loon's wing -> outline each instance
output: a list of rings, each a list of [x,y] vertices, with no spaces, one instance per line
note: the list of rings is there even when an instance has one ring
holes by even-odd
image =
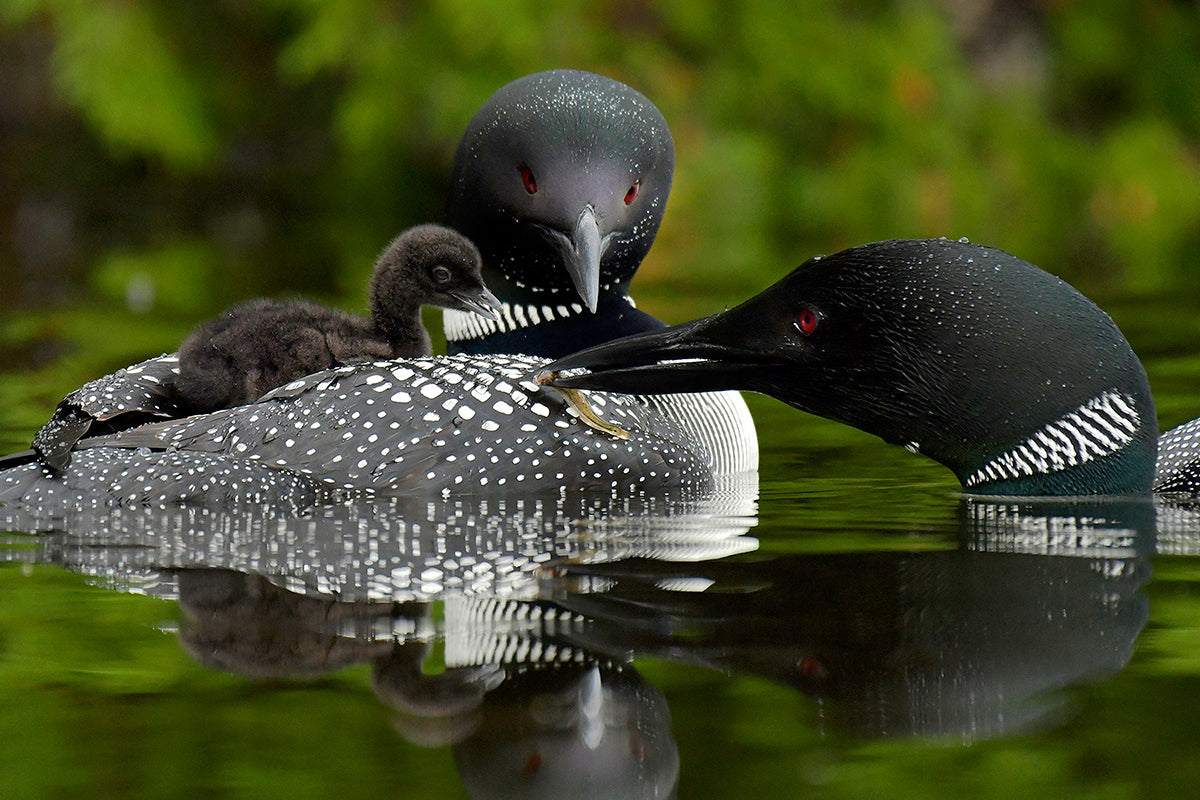
[[[447,489],[458,492],[513,487],[629,488],[671,485],[707,487],[723,462],[719,435],[701,425],[681,425],[679,420],[697,421],[705,405],[695,398],[649,398],[591,393],[594,412],[631,435],[625,440],[591,428],[557,390],[536,384],[533,377],[546,361],[531,357],[463,355],[349,365],[308,376],[271,392],[257,403],[184,419],[150,424],[110,436],[87,440],[90,447],[149,448],[183,454],[194,452],[235,459],[311,477],[331,486],[382,491]]]
[[[64,470],[70,462],[72,450],[85,435],[97,432],[98,423],[105,423],[109,430],[135,426],[155,417],[176,418],[182,414],[175,391],[175,382],[179,374],[178,357],[172,354],[152,358],[89,382],[66,396],[57,406],[50,420],[38,430],[33,439],[32,448],[40,462],[56,470]]]
[[[1200,446],[1195,442],[1200,433],[1200,417],[1185,423],[1159,436],[1154,487],[1155,492],[1166,493],[1195,494],[1200,486]]]

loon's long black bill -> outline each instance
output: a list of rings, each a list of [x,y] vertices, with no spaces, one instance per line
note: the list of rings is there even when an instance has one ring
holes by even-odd
[[[546,366],[542,376],[552,386],[642,394],[662,394],[733,389],[752,389],[759,384],[764,373],[783,365],[783,360],[768,350],[760,351],[748,342],[740,341],[736,334],[738,326],[731,316],[735,310],[680,325],[621,338],[569,355]],[[579,368],[588,369],[587,373],[563,376],[550,374]]]

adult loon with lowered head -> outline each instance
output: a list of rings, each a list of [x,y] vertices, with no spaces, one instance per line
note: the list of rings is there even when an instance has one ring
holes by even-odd
[[[223,498],[264,502],[287,495],[307,502],[329,490],[405,490],[489,491],[511,487],[634,489],[661,486],[709,486],[723,475],[753,472],[757,467],[757,440],[745,402],[735,393],[642,398],[593,396],[592,405],[605,420],[630,435],[623,440],[581,423],[578,410],[532,379],[546,359],[623,334],[660,328],[664,324],[635,309],[627,293],[629,280],[653,241],[665,207],[673,165],[673,143],[662,116],[645,97],[621,83],[590,73],[559,69],[522,78],[496,92],[472,121],[457,152],[447,220],[472,239],[482,253],[484,278],[501,302],[500,322],[474,325],[448,311],[447,330],[455,355],[350,365],[296,380],[252,404],[179,420],[168,420],[81,441],[68,471],[44,476],[29,464],[0,472],[0,499],[53,506],[66,496],[119,503],[221,502]],[[86,416],[116,395],[125,407],[153,410],[173,375],[171,365],[118,378],[80,404]]]
[[[582,368],[590,371],[558,376],[553,383],[573,388],[638,393],[740,389],[768,394],[805,411],[843,422],[925,455],[951,468],[967,492],[994,495],[1144,494],[1150,491],[1196,493],[1200,488],[1200,419],[1158,437],[1155,409],[1145,371],[1127,341],[1107,314],[1065,282],[1008,253],[959,240],[883,241],[812,259],[741,306],[697,321],[604,344],[561,359],[547,367],[550,373]]]

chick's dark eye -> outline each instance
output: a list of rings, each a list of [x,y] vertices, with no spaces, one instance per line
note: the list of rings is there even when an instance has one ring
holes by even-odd
[[[447,267],[438,265],[432,270],[431,274],[436,283],[441,284],[449,282],[452,277],[451,271]]]
[[[537,191],[537,181],[531,169],[527,166],[520,166],[520,173],[525,190],[530,194],[535,194]]]
[[[804,336],[809,336],[817,329],[820,319],[819,315],[815,309],[809,306],[804,306],[798,313],[795,322],[795,326]]]
[[[624,197],[624,203],[629,206],[637,196],[640,189],[640,180],[632,184],[628,189]]]

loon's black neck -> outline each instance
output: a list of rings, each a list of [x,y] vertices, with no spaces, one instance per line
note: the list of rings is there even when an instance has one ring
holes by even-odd
[[[624,336],[666,327],[664,323],[636,308],[631,297],[621,290],[600,294],[595,314],[589,312],[573,292],[547,293],[540,298],[512,301],[505,298],[497,321],[486,320],[476,315],[447,309],[443,317],[449,354],[521,354],[558,358],[584,348]]]

